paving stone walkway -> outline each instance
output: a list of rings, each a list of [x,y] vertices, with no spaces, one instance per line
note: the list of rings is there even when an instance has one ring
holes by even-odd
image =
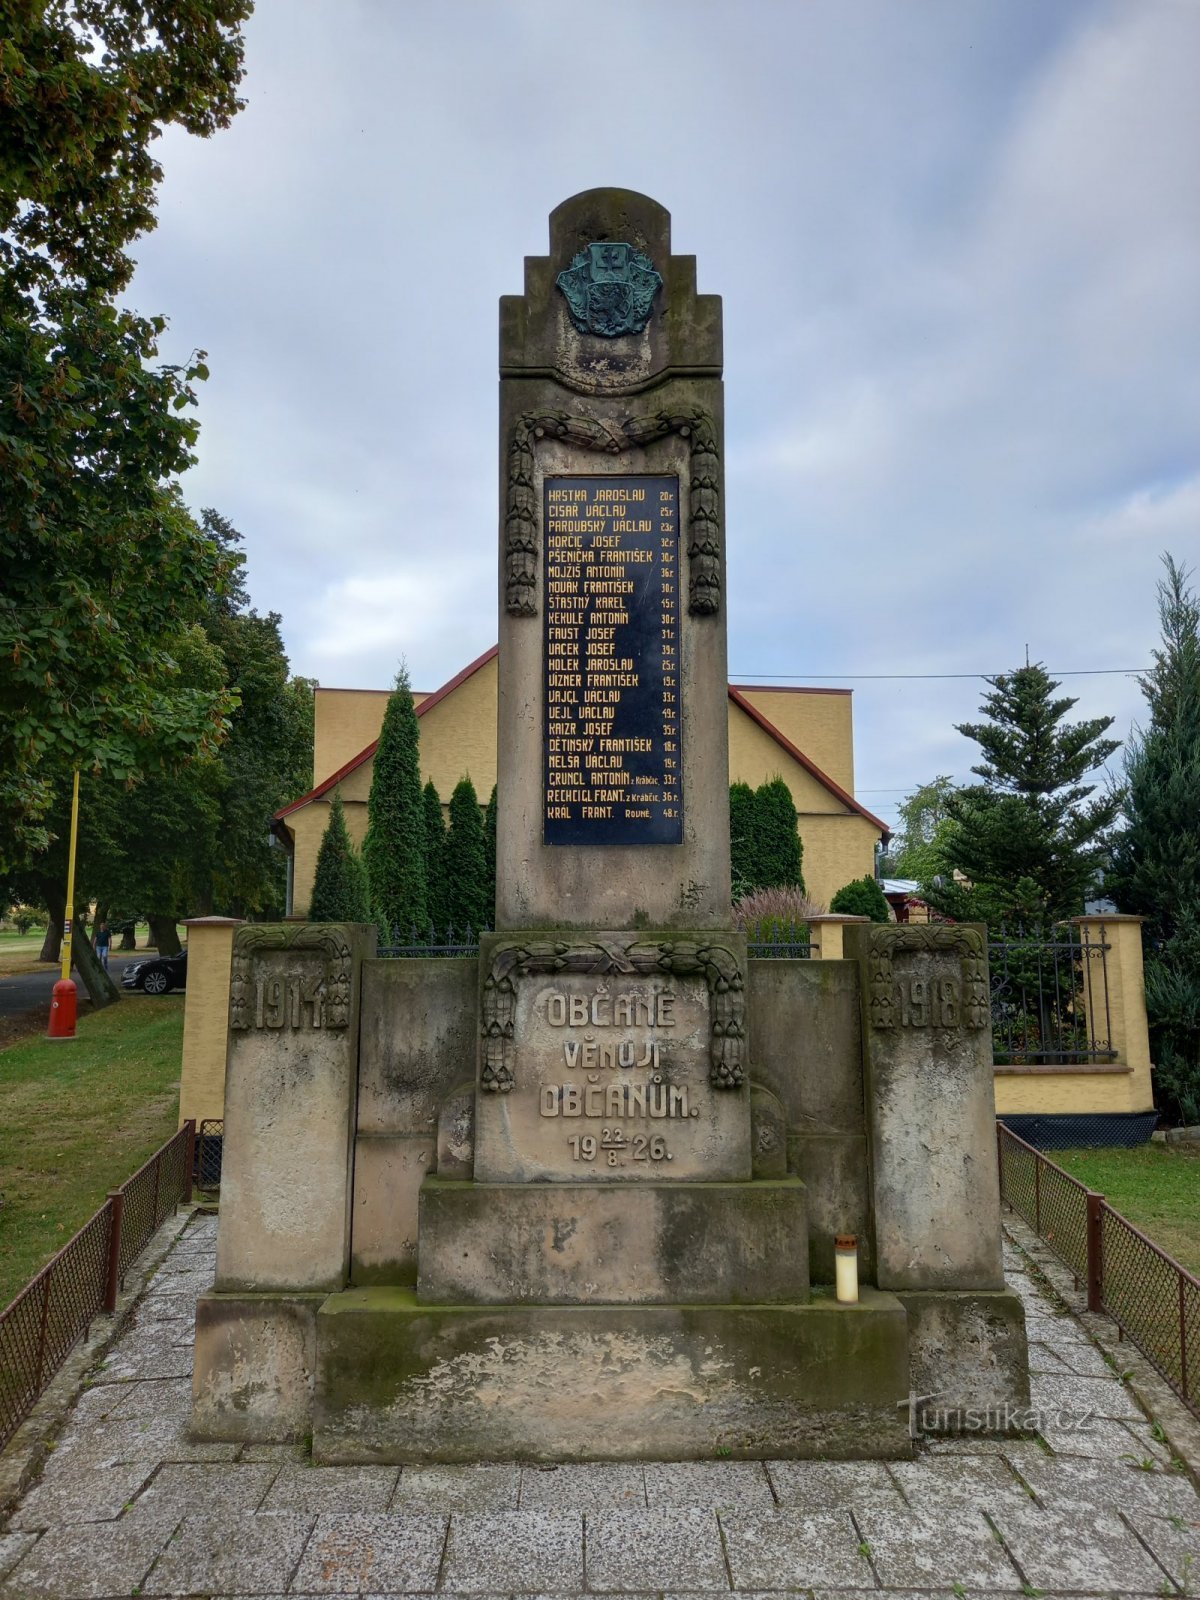
[[[1169,1595],[1200,1592],[1200,1498],[1075,1318],[1060,1314],[1011,1251],[1011,1281],[1027,1300],[1036,1404],[1066,1417],[1043,1428],[1043,1441],[953,1440],[927,1443],[913,1462],[724,1462],[570,1465],[545,1470],[493,1463],[451,1468],[311,1467],[294,1448],[193,1444],[187,1440],[194,1300],[213,1280],[216,1219],[198,1216],[182,1232],[92,1387],[83,1392],[43,1473],[0,1531],[0,1600],[71,1600],[132,1595],[214,1597],[609,1594],[684,1597],[789,1594],[856,1596]]]

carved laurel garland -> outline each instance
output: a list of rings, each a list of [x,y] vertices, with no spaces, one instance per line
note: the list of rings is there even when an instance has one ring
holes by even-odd
[[[235,934],[231,970],[230,1001],[230,1029],[245,1030],[251,1028],[253,1007],[253,956],[267,951],[316,950],[325,956],[326,968],[323,980],[323,1024],[326,1028],[343,1029],[348,1028],[352,987],[352,954],[349,944],[339,926],[328,924],[278,924],[241,927]]]
[[[517,419],[510,448],[505,520],[505,566],[506,608],[511,615],[536,616],[537,510],[534,467],[534,446],[544,438],[559,438],[577,447],[614,455],[677,434],[690,442],[690,498],[688,518],[689,610],[693,615],[710,615],[719,612],[721,587],[719,463],[713,417],[699,409],[686,414],[662,412],[628,418],[620,423],[557,412],[528,412]]]
[[[712,998],[712,1028],[709,1081],[715,1089],[736,1089],[746,1081],[743,1053],[745,1034],[744,980],[736,955],[726,947],[687,941],[637,943],[626,947],[614,941],[578,943],[534,941],[504,946],[496,952],[483,986],[482,1021],[483,1053],[482,1088],[488,1092],[509,1093],[516,1083],[511,1061],[518,980],[541,973],[630,974],[667,973],[678,977],[703,975]]]
[[[962,967],[964,1024],[973,1030],[990,1027],[990,1009],[983,937],[977,928],[949,925],[905,925],[897,928],[876,928],[871,930],[868,955],[869,1021],[873,1028],[887,1030],[897,1026],[897,1011],[892,962],[894,955],[910,953],[953,953],[959,955]]]

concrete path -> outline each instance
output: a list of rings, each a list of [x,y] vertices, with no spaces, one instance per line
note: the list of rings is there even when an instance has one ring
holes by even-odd
[[[1042,1440],[929,1442],[913,1462],[606,1464],[537,1469],[495,1463],[453,1468],[312,1468],[294,1448],[194,1445],[187,1440],[193,1302],[212,1281],[216,1219],[197,1216],[181,1234],[95,1382],[83,1393],[44,1472],[0,1533],[0,1600],[125,1596],[582,1595],[697,1597],[806,1592],[812,1596],[1169,1595],[1200,1592],[1200,1502],[1189,1478],[1171,1468],[1170,1453],[1074,1317],[1059,1315],[1015,1254],[1011,1281],[1026,1297],[1036,1373],[1034,1403],[1047,1413]]]

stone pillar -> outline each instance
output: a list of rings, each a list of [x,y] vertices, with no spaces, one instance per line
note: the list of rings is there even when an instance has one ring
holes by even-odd
[[[1108,1042],[1118,1064],[1130,1068],[1128,1111],[1146,1111],[1153,1108],[1152,1069],[1145,999],[1141,916],[1117,915],[1072,917],[1070,924],[1079,930],[1081,943],[1097,952],[1084,958],[1083,1000],[1089,1039]]]
[[[841,960],[845,958],[844,935],[846,928],[852,925],[870,923],[869,917],[828,913],[808,918],[812,943],[811,958],[821,960]]]
[[[722,323],[720,297],[696,294],[695,257],[672,255],[669,212],[646,195],[601,188],[567,199],[550,216],[549,255],[526,258],[524,294],[500,301],[500,543],[497,928],[718,928],[730,925],[723,469]]]
[[[991,1037],[985,929],[972,925],[888,925],[854,929],[847,940],[860,962],[869,1146],[875,1216],[877,1281],[880,1287],[899,1290],[1003,1288]]]
[[[186,920],[188,980],[186,986],[180,1097],[180,1127],[190,1117],[197,1121],[223,1117],[230,971],[234,932],[241,924],[239,918],[205,917]]]
[[[233,949],[221,1199],[216,1285],[217,1291],[335,1291],[346,1286],[349,1268],[352,1160],[357,1084],[358,1008],[362,957],[375,954],[375,928],[336,924],[245,925],[236,936]]]

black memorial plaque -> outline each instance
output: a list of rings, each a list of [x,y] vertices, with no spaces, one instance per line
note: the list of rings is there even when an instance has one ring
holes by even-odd
[[[683,816],[680,696],[678,479],[673,476],[596,476],[548,477],[544,486],[545,624],[544,842],[548,845],[621,845],[680,844],[683,837]]]

